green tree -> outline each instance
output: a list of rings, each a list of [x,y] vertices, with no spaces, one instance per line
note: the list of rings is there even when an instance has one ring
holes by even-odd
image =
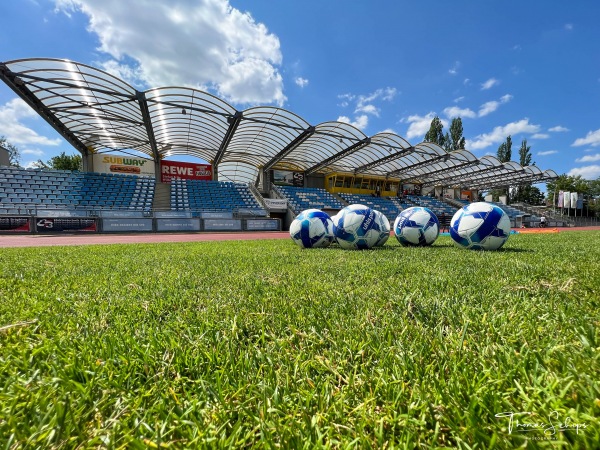
[[[59,155],[53,157],[45,163],[39,159],[35,164],[37,167],[56,170],[68,170],[72,171],[81,170],[82,163],[82,159],[81,155],[73,154],[75,155],[67,155],[64,151]]]
[[[507,162],[511,160],[512,154],[512,140],[510,134],[506,139],[506,141],[501,144],[498,149],[497,154],[498,159],[502,162]]]
[[[444,148],[445,140],[443,133],[443,125],[441,121],[438,116],[435,116],[431,123],[429,131],[425,134],[425,142],[429,142],[434,143]]]
[[[530,183],[528,184],[521,185],[514,187],[511,191],[511,202],[522,202],[534,205],[542,204],[544,196],[539,189],[534,187]],[[522,167],[536,164],[532,160],[531,147],[527,145],[527,140],[523,138],[519,152],[519,162]]]
[[[465,139],[463,136],[463,130],[462,121],[460,117],[452,119],[450,130],[449,134],[446,134],[447,138],[447,142],[446,143],[447,147],[447,151],[454,151],[465,148]]]
[[[0,145],[8,151],[9,155],[9,163],[11,166],[20,167],[20,159],[21,157],[20,152],[16,146],[8,142],[5,136],[0,136]]]
[[[512,139],[510,135],[506,139],[499,147],[497,151],[497,157],[500,162],[507,162],[511,160],[512,154]],[[501,189],[495,189],[490,192],[492,195],[494,201],[498,201],[499,196],[506,195],[510,199],[511,197],[509,188],[503,188]]]

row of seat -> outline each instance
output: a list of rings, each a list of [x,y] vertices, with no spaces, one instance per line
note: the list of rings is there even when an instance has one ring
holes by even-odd
[[[130,175],[87,173],[63,171],[35,170],[7,167],[0,167],[0,210],[22,210],[44,208],[62,208],[67,209],[80,208],[109,208],[146,210],[151,208],[154,194],[155,180],[150,177],[139,177]]]
[[[342,209],[345,205],[337,198],[325,189],[321,188],[310,188],[290,186],[273,186],[274,190],[278,192],[280,196],[287,199],[290,206],[297,213],[310,208],[323,209]]]
[[[251,214],[265,216],[266,212],[261,206],[250,190],[249,186],[241,183],[236,183],[224,181],[182,180],[174,180],[171,184],[171,209],[177,211],[191,210],[199,214],[203,212],[236,211],[245,210]]]

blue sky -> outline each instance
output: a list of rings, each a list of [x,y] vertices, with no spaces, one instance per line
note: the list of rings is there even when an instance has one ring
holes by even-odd
[[[349,121],[370,136],[390,129],[414,144],[421,142],[435,114],[448,126],[452,118],[461,116],[468,149],[478,156],[493,154],[510,133],[513,141],[513,160],[517,160],[521,140],[526,138],[538,167],[594,179],[600,176],[600,31],[600,1],[582,0],[576,2],[504,0],[431,1],[281,0],[22,0],[0,2],[0,61],[37,57],[65,58],[88,64],[119,75],[141,90],[156,86],[179,85],[198,87],[222,97],[241,110],[257,104],[279,105],[301,116],[313,124],[333,120]],[[0,82],[0,133],[22,150],[22,165],[74,150]]]

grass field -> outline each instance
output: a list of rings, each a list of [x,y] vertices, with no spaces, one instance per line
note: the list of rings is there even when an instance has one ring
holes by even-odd
[[[432,248],[402,248],[390,240],[383,249],[351,252],[338,249],[300,250],[290,240],[2,249],[0,259],[0,448],[317,448],[514,448],[599,448],[600,437],[600,232],[570,232],[551,235],[514,235],[499,252],[474,252],[454,248],[449,237],[440,237]],[[508,417],[495,417],[502,413],[515,413],[510,431]]]

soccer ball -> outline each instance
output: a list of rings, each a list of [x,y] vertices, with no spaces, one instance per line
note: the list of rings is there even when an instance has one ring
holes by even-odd
[[[476,202],[465,206],[454,214],[450,224],[450,234],[455,243],[462,247],[470,249],[497,250],[507,241],[511,230],[509,217],[500,207],[484,202]]]
[[[335,238],[342,249],[368,249],[373,247],[380,238],[380,228],[376,221],[376,216],[374,210],[364,205],[354,204],[345,208],[338,214],[337,223],[334,227]]]
[[[432,245],[439,235],[440,224],[438,218],[430,209],[423,207],[411,207],[402,211],[397,217],[394,223],[394,230],[397,240],[404,246],[423,246]]]
[[[374,210],[376,216],[375,220],[379,227],[380,231],[379,238],[375,244],[376,247],[383,246],[387,241],[389,237],[390,231],[390,225],[389,221],[385,215],[379,211]]]
[[[328,214],[318,209],[308,209],[300,213],[295,219],[290,226],[290,235],[293,241],[301,248],[310,248],[327,247],[334,241],[333,228],[333,223]]]

